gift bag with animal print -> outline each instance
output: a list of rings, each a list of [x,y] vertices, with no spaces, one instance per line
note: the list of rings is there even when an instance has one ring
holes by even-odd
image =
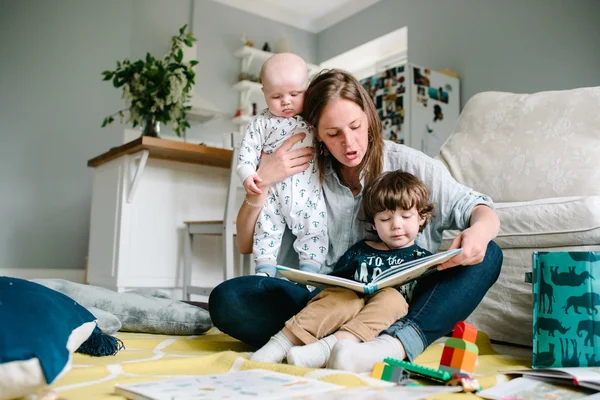
[[[600,252],[533,252],[533,355],[532,368],[600,366],[600,316],[598,315],[600,307]]]

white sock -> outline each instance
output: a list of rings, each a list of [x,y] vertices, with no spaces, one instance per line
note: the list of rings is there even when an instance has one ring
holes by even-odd
[[[295,346],[290,349],[287,356],[287,362],[292,365],[310,368],[320,368],[324,366],[329,359],[333,348],[337,342],[337,337],[330,335],[314,343],[302,346]]]
[[[251,361],[271,363],[281,363],[286,356],[288,352],[293,346],[289,339],[281,331],[270,338],[268,342],[251,356]]]
[[[374,364],[378,362],[382,362],[384,358],[389,357],[401,360],[405,358],[405,352],[403,347],[396,339],[389,335],[383,335],[376,337],[373,341],[362,343],[358,343],[348,340],[341,340],[335,345],[330,358],[327,364],[327,368],[350,371],[359,373],[372,371]]]

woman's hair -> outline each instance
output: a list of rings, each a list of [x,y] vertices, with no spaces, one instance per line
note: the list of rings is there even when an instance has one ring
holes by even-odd
[[[375,216],[378,213],[399,208],[405,210],[409,210],[415,207],[419,214],[425,221],[418,231],[422,231],[431,220],[433,216],[434,205],[429,202],[429,191],[426,185],[415,176],[409,173],[398,171],[392,171],[383,174],[376,178],[368,184],[364,191],[362,201],[362,208],[364,217],[366,222],[373,225]]]
[[[343,99],[351,101],[358,105],[366,114],[368,125],[368,148],[360,166],[360,170],[365,172],[365,183],[369,182],[381,174],[383,166],[383,139],[381,135],[381,121],[370,96],[358,81],[352,75],[345,71],[337,69],[324,70],[313,79],[306,90],[304,99],[303,116],[306,121],[315,131],[315,147],[318,151],[316,156],[321,180],[325,178],[325,160],[331,157],[335,171],[340,169],[339,162],[326,151],[322,151],[321,144],[317,141],[318,131],[318,124],[324,109],[335,100]]]

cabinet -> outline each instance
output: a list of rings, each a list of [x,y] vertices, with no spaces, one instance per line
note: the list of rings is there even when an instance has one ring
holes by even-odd
[[[239,107],[243,115],[233,118],[232,122],[239,127],[241,133],[245,132],[245,130],[252,117],[251,113],[247,112],[254,99],[258,106],[258,110],[264,109],[266,105],[262,96],[261,90],[262,86],[260,83],[248,80],[241,80],[233,85],[233,89],[239,93]],[[241,63],[241,75],[247,75],[252,74],[258,76],[263,63],[275,53],[263,51],[252,47],[244,46],[234,53],[234,56],[240,59]],[[312,64],[307,64],[309,76],[313,76],[320,71],[320,66]]]
[[[142,137],[111,150],[88,161],[88,166],[94,168],[90,228],[88,271],[88,283],[119,291],[134,288],[150,287],[171,290],[174,299],[180,296],[172,290],[181,288],[182,282],[184,221],[197,219],[222,220],[232,157],[231,150],[147,137]],[[192,260],[196,285],[203,286],[212,281],[219,282],[222,274],[222,251],[219,237],[213,240],[209,238],[199,243],[194,255],[202,255]]]

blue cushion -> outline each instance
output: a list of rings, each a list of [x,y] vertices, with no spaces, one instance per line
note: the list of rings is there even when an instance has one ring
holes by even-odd
[[[62,373],[67,371],[70,367],[71,354],[80,347],[82,343],[88,339],[96,327],[95,318],[91,313],[70,298],[60,293],[33,282],[9,277],[0,277],[0,377],[0,399],[22,396],[46,384],[50,384]]]

